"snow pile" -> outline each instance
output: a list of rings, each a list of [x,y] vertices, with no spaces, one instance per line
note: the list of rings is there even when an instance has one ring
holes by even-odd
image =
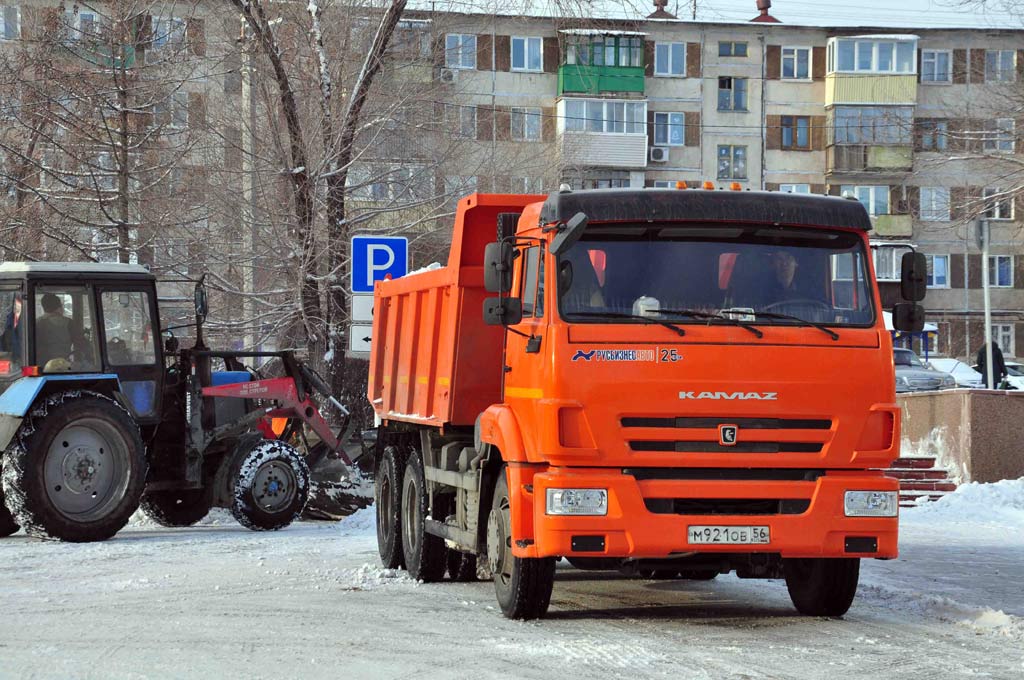
[[[214,508],[202,519],[194,526],[224,526],[239,525],[229,510],[224,508]],[[158,523],[153,520],[140,508],[130,517],[127,527],[152,529],[163,528]]]
[[[406,274],[407,277],[441,269],[444,266],[437,262],[434,262],[426,266],[412,271],[411,271]]]
[[[876,603],[901,612],[912,612],[948,623],[964,626],[979,633],[990,632],[1016,640],[1024,641],[1024,618],[1013,616],[992,608],[967,605],[948,598],[928,594],[919,590],[898,589],[878,583],[866,584],[862,583],[859,588],[859,594],[868,598]]]
[[[955,491],[933,502],[924,504],[905,510],[902,517],[903,521],[937,523],[971,523],[1004,527],[1008,533],[1024,534],[1024,477],[1014,480],[1003,480],[993,483],[970,483],[959,486]]]
[[[371,506],[357,511],[353,514],[340,520],[337,526],[340,531],[340,536],[344,537],[355,536],[376,536],[375,508]]]
[[[356,591],[369,591],[391,586],[417,587],[420,582],[411,578],[407,571],[396,569],[386,569],[372,564],[364,564],[360,567],[340,570],[338,580],[341,590]]]
[[[947,426],[934,427],[925,438],[915,441],[905,438],[901,442],[901,456],[906,457],[932,457],[936,459],[935,467],[947,469],[952,482],[959,484],[970,476],[967,474],[966,463],[961,462],[959,465],[949,454],[948,443],[950,436]],[[922,499],[927,500],[927,496],[921,496]]]

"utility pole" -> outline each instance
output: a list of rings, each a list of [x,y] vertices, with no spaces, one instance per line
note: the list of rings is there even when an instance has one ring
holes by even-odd
[[[692,16],[692,20],[696,22],[697,16],[697,8],[698,0],[691,0]]]
[[[993,353],[992,346],[992,321],[991,317],[989,248],[990,242],[990,224],[988,218],[979,218],[978,223],[978,235],[979,245],[982,251],[982,276],[984,303],[984,327],[985,347],[986,387],[990,390],[994,389]]]

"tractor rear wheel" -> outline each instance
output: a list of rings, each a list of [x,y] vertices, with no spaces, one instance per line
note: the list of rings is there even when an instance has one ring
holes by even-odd
[[[143,495],[140,506],[147,516],[160,525],[166,527],[188,527],[202,520],[209,512],[213,504],[213,487],[208,485],[198,489],[176,489],[148,491]]]
[[[383,566],[388,569],[397,569],[405,566],[401,535],[401,514],[400,510],[403,466],[397,449],[393,446],[387,446],[382,453],[376,471],[374,483],[377,541],[380,558]]]
[[[145,451],[136,423],[126,410],[110,398],[95,392],[71,391],[51,396],[35,407],[25,419],[7,451],[3,472],[3,488],[7,506],[16,521],[30,535],[73,542],[99,541],[112,537],[126,524],[139,505],[147,472]]]
[[[493,575],[497,599],[504,615],[511,619],[533,619],[543,617],[549,606],[555,577],[555,558],[516,558],[512,551],[512,540],[510,514],[510,501],[506,470],[501,468],[495,488],[487,528],[487,547],[489,567]]]
[[[7,509],[4,502],[4,497],[2,487],[0,487],[0,538],[8,536],[18,531],[20,527],[18,525],[11,514]]]
[[[244,527],[258,531],[279,530],[291,524],[301,513],[307,501],[309,492],[309,471],[304,459],[298,451],[286,443],[278,440],[249,439],[242,441],[232,458],[233,468],[233,501],[230,509],[234,518]]]
[[[412,577],[427,582],[435,582],[443,578],[447,564],[447,550],[443,539],[425,532],[425,523],[430,511],[421,454],[414,450],[408,459],[402,484],[401,511],[402,546],[406,568]]]

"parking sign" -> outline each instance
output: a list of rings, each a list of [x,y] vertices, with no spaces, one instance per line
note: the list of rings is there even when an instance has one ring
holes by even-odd
[[[352,262],[351,289],[353,293],[373,293],[374,281],[383,280],[389,275],[393,278],[404,276],[408,270],[408,245],[405,237],[353,236],[351,243]]]

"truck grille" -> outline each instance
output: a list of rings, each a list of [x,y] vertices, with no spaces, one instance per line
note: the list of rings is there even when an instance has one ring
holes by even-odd
[[[721,417],[625,417],[621,419],[621,426],[627,430],[635,428],[683,430],[715,430],[721,425],[735,425],[742,431],[747,430],[776,431],[783,432],[791,430],[815,430],[826,431],[831,429],[832,421],[828,419]],[[667,440],[632,438],[627,431],[627,441],[631,450],[641,452],[727,453],[816,453],[822,450],[826,441],[745,441],[741,440],[733,445],[722,445],[719,441],[707,439],[706,433],[701,437],[681,437]]]
[[[793,515],[805,513],[811,504],[809,499],[724,499],[702,498],[653,498],[644,501],[648,511],[655,514],[702,515]]]

